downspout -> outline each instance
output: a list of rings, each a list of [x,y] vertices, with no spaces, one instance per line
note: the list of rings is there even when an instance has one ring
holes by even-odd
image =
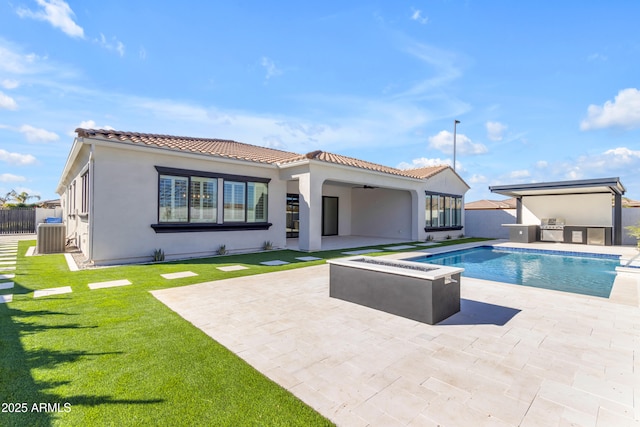
[[[89,200],[89,210],[88,214],[89,230],[89,246],[87,254],[88,261],[92,262],[93,260],[94,227],[94,185],[95,179],[94,175],[95,171],[94,158],[94,153],[95,145],[92,142],[89,155],[89,192],[88,196]]]

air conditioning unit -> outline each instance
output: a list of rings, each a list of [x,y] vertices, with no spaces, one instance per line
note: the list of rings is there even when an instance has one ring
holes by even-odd
[[[40,254],[63,253],[65,250],[65,245],[66,227],[64,224],[54,223],[40,223],[37,228],[37,253]]]

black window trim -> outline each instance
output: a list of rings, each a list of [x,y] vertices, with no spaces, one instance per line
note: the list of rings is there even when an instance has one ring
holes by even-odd
[[[156,233],[208,232],[215,231],[257,230],[268,230],[272,225],[272,223],[266,222],[247,222],[245,217],[245,222],[199,223],[194,223],[188,222],[190,220],[190,212],[188,208],[188,221],[186,222],[160,222],[158,217],[156,224],[150,224]],[[247,203],[246,198],[248,192],[246,188],[246,184],[250,182],[264,183],[268,184],[272,178],[257,177],[213,172],[160,166],[155,165],[155,168],[158,173],[158,184],[159,186],[160,175],[165,175],[185,177],[189,180],[188,187],[190,192],[190,181],[191,177],[199,177],[217,179],[222,179],[223,185],[225,180],[245,183],[245,209]],[[160,194],[158,190],[158,195],[157,206],[159,206],[160,200]],[[222,219],[224,222],[224,215]]]

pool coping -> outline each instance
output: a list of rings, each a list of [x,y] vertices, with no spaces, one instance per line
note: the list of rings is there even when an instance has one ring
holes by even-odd
[[[621,304],[640,307],[640,267],[640,253],[635,246],[595,246],[571,244],[538,242],[532,243],[520,243],[499,239],[446,246],[430,247],[423,250],[399,253],[383,256],[387,258],[397,260],[408,260],[433,255],[485,246],[492,246],[497,248],[514,249],[523,249],[543,251],[551,251],[557,253],[578,253],[582,255],[613,255],[620,256],[620,270],[616,269],[616,276],[610,294],[608,298],[593,296],[593,298],[599,298]],[[512,286],[512,284],[501,282],[495,282]]]

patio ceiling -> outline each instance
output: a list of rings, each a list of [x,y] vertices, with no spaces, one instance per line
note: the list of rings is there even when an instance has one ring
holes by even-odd
[[[587,194],[607,193],[623,195],[626,191],[618,177],[608,178],[581,180],[550,182],[523,184],[507,185],[489,186],[490,192],[501,194],[510,197],[517,197],[539,195]]]

